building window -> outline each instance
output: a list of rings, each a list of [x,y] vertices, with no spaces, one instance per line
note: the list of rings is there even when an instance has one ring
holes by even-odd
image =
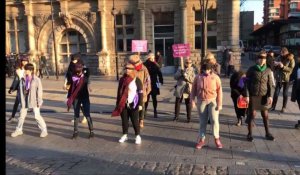
[[[87,44],[81,33],[75,30],[67,30],[63,35],[60,42],[60,55],[61,55],[63,59],[62,62],[67,63],[70,61],[69,59],[72,54],[79,53],[83,54],[87,53]]]
[[[117,16],[116,14],[116,19],[117,45],[117,51],[131,51],[131,42],[134,37],[135,30],[134,29],[134,18],[132,14],[118,14]]]
[[[9,37],[9,41],[10,51],[12,53],[24,53],[26,52],[26,48],[25,35],[23,31],[25,31],[20,27],[23,25],[20,25],[21,20],[20,20],[16,18],[15,19],[9,20],[8,23],[9,26],[7,31],[8,33],[7,37]]]
[[[207,15],[207,48],[210,49],[216,49],[217,47],[217,25],[216,21],[217,17],[217,10],[215,9],[208,9]],[[201,15],[201,11],[195,11],[195,49],[201,49],[201,32],[202,28]]]

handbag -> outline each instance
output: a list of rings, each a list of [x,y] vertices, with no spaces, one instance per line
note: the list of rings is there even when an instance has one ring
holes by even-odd
[[[239,97],[237,100],[237,107],[241,109],[249,108],[248,107],[248,103],[245,97]]]

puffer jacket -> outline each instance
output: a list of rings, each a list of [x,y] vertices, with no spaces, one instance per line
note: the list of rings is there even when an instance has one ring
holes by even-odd
[[[290,80],[290,75],[292,74],[295,64],[295,63],[294,59],[291,59],[291,60],[286,57],[288,56],[283,57],[281,56],[279,61],[284,65],[283,68],[277,67],[279,66],[275,67],[275,78],[277,82],[289,82]]]
[[[260,72],[255,64],[254,66],[250,67],[247,72],[246,74],[247,78],[247,87],[248,91],[245,95],[248,97],[249,96],[263,96],[272,97],[273,93],[274,93],[274,89],[272,76],[272,72],[270,68],[266,68],[264,71]]]

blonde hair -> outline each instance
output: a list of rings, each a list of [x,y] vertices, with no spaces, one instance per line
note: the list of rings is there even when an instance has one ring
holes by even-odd
[[[217,61],[213,53],[209,52],[208,52],[205,57],[203,61],[205,63],[211,62],[212,61],[216,63]]]
[[[294,56],[291,52],[287,57],[289,60],[293,60],[294,58]]]

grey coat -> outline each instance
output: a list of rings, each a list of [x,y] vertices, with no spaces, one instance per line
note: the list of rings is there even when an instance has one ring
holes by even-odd
[[[22,80],[19,85],[23,88],[20,88],[20,95],[21,107],[24,108],[32,108],[41,107],[43,102],[42,95],[43,97],[43,90],[41,80],[37,76],[33,76],[32,78],[30,87],[28,95],[25,95],[25,81],[23,77]]]
[[[179,68],[175,74],[174,77],[175,80],[177,80],[176,86],[174,94],[175,97],[180,98],[181,98],[182,94],[184,99],[189,98],[193,82],[194,82],[195,76],[195,69],[192,67],[182,70]],[[189,89],[189,92],[187,92],[185,86],[187,85]]]

